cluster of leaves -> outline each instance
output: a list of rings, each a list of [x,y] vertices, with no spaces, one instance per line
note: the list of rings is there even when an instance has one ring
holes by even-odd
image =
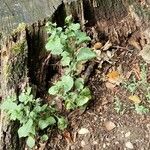
[[[134,101],[135,105],[135,111],[139,114],[145,114],[149,112],[149,109],[142,104],[141,103],[141,102],[140,98],[135,94],[138,92],[142,93],[143,97],[148,101],[146,102],[150,102],[150,85],[147,80],[148,69],[146,64],[141,64],[141,68],[140,75],[141,80],[137,81],[135,77],[136,76],[132,76],[132,77],[129,81],[124,83],[123,86],[134,96],[130,96],[132,97],[132,101]]]
[[[77,64],[85,62],[97,56],[91,49],[86,46],[90,40],[90,36],[89,38],[85,33],[80,30],[80,24],[72,22],[72,17],[70,16],[65,19],[66,25],[64,28],[60,27],[57,27],[57,25],[49,22],[47,25],[47,30],[49,35],[48,41],[46,45],[46,49],[54,55],[61,55],[61,63],[64,68],[64,73],[60,80],[53,86],[49,90],[49,94],[54,95],[58,98],[65,100],[65,105],[67,109],[74,109],[81,106],[85,106],[91,98],[91,93],[88,87],[84,86],[84,79],[78,77]],[[26,144],[31,148],[35,146],[36,141],[36,137],[41,130],[45,130],[49,127],[57,124],[58,128],[62,130],[66,128],[67,124],[66,120],[58,115],[56,109],[52,105],[50,106],[47,104],[43,104],[41,99],[37,98],[31,93],[32,91],[31,87],[26,88],[18,97],[16,96],[7,97],[3,103],[2,103],[0,108],[5,111],[6,111],[11,121],[19,121],[20,125],[18,132],[19,138],[27,138]],[[41,140],[46,141],[49,137],[45,134],[41,136]]]
[[[50,36],[49,37],[46,46],[47,51],[50,51],[52,55],[57,55],[61,56],[61,65],[62,65],[64,69],[64,73],[61,78],[59,82],[58,80],[49,90],[49,94],[54,95],[58,98],[62,99],[65,103],[66,109],[74,109],[78,107],[85,106],[87,103],[91,98],[91,93],[88,87],[85,87],[83,78],[78,77],[78,67],[77,69],[78,64],[85,62],[92,59],[96,57],[96,54],[91,49],[87,47],[87,45],[91,39],[85,33],[80,30],[80,24],[78,23],[73,23],[72,18],[73,17],[69,16],[65,19],[65,25],[62,29],[62,27],[57,27],[57,25],[58,24],[49,22],[47,25],[47,31]]]
[[[66,128],[66,124],[67,126],[65,119],[62,117],[58,117],[56,114],[56,110],[52,107],[47,104],[42,104],[42,101],[39,99],[35,99],[33,95],[31,93],[31,88],[29,87],[25,90],[19,95],[18,100],[16,96],[9,97],[2,103],[1,108],[2,110],[6,111],[11,121],[19,121],[20,125],[20,127],[18,130],[18,132],[19,138],[26,137],[27,139],[26,143],[31,149],[35,144],[35,138],[40,130],[43,130],[52,125],[53,125],[57,124],[59,129],[63,129]],[[48,138],[48,137],[45,133],[41,138],[42,141],[46,141]]]

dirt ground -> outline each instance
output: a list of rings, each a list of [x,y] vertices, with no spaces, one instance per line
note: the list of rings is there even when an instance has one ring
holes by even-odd
[[[43,144],[43,148],[47,150],[111,150],[127,150],[131,149],[136,150],[150,150],[150,118],[149,113],[143,114],[137,114],[133,107],[133,103],[127,98],[132,94],[123,87],[122,82],[116,85],[109,83],[106,78],[108,73],[112,70],[117,70],[121,71],[122,76],[128,80],[134,71],[137,78],[139,77],[135,71],[136,66],[140,66],[140,64],[145,63],[142,58],[143,57],[139,56],[140,49],[134,45],[130,45],[127,43],[117,48],[108,48],[107,52],[108,51],[112,52],[112,50],[114,51],[113,56],[109,61],[104,59],[100,68],[99,66],[100,61],[98,61],[89,79],[88,84],[93,94],[93,98],[90,103],[86,110],[76,110],[70,113],[65,114],[68,118],[69,124],[68,128],[63,132],[53,129],[50,135],[51,137],[47,143]],[[115,109],[115,98],[116,96],[123,105],[119,114]],[[138,92],[139,95],[143,93]],[[147,103],[146,107],[147,106],[150,108]]]

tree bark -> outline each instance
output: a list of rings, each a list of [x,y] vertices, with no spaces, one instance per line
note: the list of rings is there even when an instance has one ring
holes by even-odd
[[[15,94],[18,95],[25,86],[29,84],[37,87],[37,90],[42,91],[46,90],[47,67],[43,65],[48,55],[45,49],[45,43],[47,39],[46,31],[44,27],[46,18],[49,17],[60,25],[63,25],[65,16],[71,14],[73,15],[75,21],[79,21],[81,23],[83,30],[87,31],[91,30],[92,34],[92,38],[96,41],[110,40],[114,43],[124,45],[134,36],[139,40],[141,38],[145,38],[147,43],[150,41],[150,35],[148,34],[150,30],[150,0],[137,1],[127,0],[129,1],[121,0],[64,0],[63,3],[59,0],[42,0],[22,1],[16,0],[15,3],[10,0],[0,1],[0,31],[4,36],[1,42],[1,96],[3,101],[9,95]],[[0,125],[0,150],[24,150],[25,145],[23,140],[18,139],[17,132],[17,123],[9,123],[4,113],[1,110],[0,118],[1,116]],[[22,24],[18,29],[14,30],[22,22],[27,23],[26,27]]]

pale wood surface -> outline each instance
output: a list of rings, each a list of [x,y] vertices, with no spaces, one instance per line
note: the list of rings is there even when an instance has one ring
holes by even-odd
[[[33,23],[36,21],[43,19],[47,17],[50,17],[62,2],[61,0],[0,0],[0,32],[5,33],[9,33],[15,28],[19,25],[18,24],[23,22],[26,23]]]

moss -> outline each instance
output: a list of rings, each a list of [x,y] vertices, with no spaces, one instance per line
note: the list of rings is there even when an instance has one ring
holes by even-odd
[[[24,23],[20,23],[17,28],[12,31],[12,35],[14,35],[20,32],[20,31],[24,31],[26,27],[26,24]]]
[[[15,53],[16,54],[18,54],[24,52],[25,46],[25,41],[21,42],[20,44],[20,42],[15,44],[11,49],[11,51]]]

